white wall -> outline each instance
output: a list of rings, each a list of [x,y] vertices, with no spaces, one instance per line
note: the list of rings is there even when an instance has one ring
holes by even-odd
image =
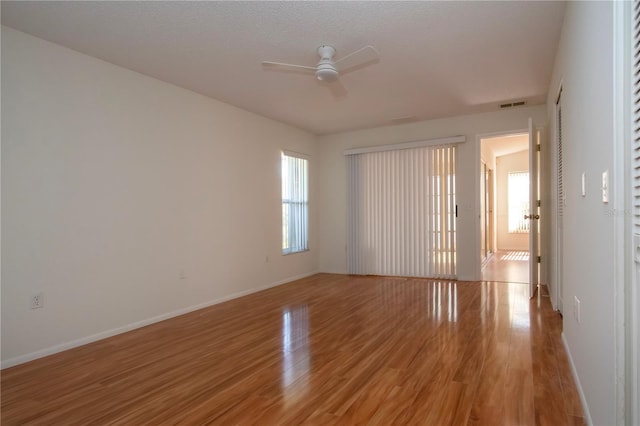
[[[16,31],[2,27],[2,359],[5,366],[211,302],[311,273],[317,269],[317,232],[312,225],[309,253],[281,256],[280,149],[310,154],[311,224],[316,222],[318,167],[315,136],[194,93],[127,70]],[[44,309],[29,309],[31,295],[44,290]],[[187,279],[179,279],[182,268]]]
[[[547,103],[550,121],[553,116],[560,81],[563,86],[563,118],[564,182],[566,194],[563,265],[564,334],[587,405],[588,415],[597,426],[617,424],[616,411],[615,325],[614,224],[612,206],[618,201],[613,197],[608,205],[601,201],[601,173],[613,169],[614,138],[613,115],[613,2],[569,2],[567,9]],[[581,300],[581,324],[573,317],[573,304],[574,296]],[[586,178],[586,197],[581,197],[581,175],[584,171]]]
[[[474,115],[454,117],[343,133],[319,137],[319,158],[322,165],[320,180],[319,215],[322,219],[319,224],[319,237],[320,249],[319,266],[322,271],[342,273],[346,273],[346,161],[343,154],[345,149],[428,139],[466,134],[467,142],[459,146],[457,167],[457,202],[459,206],[459,215],[457,224],[458,238],[458,277],[462,280],[475,280],[480,278],[480,227],[479,196],[480,142],[477,136],[509,131],[520,131],[527,128],[527,119],[532,116],[536,125],[540,126],[546,123],[546,106],[534,106]]]
[[[497,218],[497,246],[498,250],[512,250],[529,251],[529,233],[509,233],[508,228],[508,214],[509,210],[508,203],[508,174],[512,172],[529,172],[529,151],[523,151],[513,154],[497,157],[496,162],[496,182]]]

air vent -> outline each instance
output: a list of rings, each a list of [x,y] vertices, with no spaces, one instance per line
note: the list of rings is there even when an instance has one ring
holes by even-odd
[[[514,102],[502,104],[501,103],[500,108],[507,108],[521,106],[526,105],[526,101],[516,101]]]

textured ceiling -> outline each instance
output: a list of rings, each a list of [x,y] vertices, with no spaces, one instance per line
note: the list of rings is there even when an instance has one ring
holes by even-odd
[[[496,110],[501,103],[525,98],[530,105],[543,103],[547,92],[565,7],[563,2],[179,2],[49,2],[20,2],[2,1],[3,24],[104,60],[318,134],[322,134],[391,124],[394,118],[411,116],[418,120]],[[380,52],[380,60],[342,75],[337,83],[323,83],[307,74],[269,70],[262,67],[262,60],[313,65],[319,60],[314,50],[321,44],[334,45],[337,58],[370,43]]]

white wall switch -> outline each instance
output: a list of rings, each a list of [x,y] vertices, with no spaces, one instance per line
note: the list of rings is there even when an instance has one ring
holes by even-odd
[[[608,170],[607,170],[602,173],[602,202],[604,203],[608,203],[609,201],[609,189],[608,174]]]
[[[581,193],[582,197],[585,197],[586,195],[586,187],[585,174],[583,171],[581,178]]]

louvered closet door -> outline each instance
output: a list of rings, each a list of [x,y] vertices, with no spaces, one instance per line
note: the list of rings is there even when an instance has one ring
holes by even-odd
[[[455,192],[455,145],[434,147],[425,147],[348,155],[347,162],[349,180],[348,255],[348,273],[377,275],[452,278],[456,277]]]
[[[635,235],[640,235],[640,2],[635,0],[633,9],[632,68],[632,81],[633,95],[631,111],[632,131],[633,165],[633,231]]]
[[[557,99],[556,108],[557,144],[557,204],[556,249],[556,284],[557,307],[560,312],[563,312],[563,226],[564,216],[565,196],[563,178],[563,159],[562,104],[562,91],[561,89]]]
[[[635,259],[635,272],[631,288],[630,302],[627,306],[631,314],[627,316],[629,333],[627,343],[630,347],[627,353],[631,358],[628,362],[628,377],[629,383],[626,389],[631,392],[625,401],[630,404],[630,409],[627,413],[632,417],[626,421],[630,424],[640,424],[640,314],[639,310],[640,306],[640,1],[635,0],[632,7],[631,38],[631,76],[630,83],[632,91],[630,110],[632,161],[632,203],[633,255]]]

